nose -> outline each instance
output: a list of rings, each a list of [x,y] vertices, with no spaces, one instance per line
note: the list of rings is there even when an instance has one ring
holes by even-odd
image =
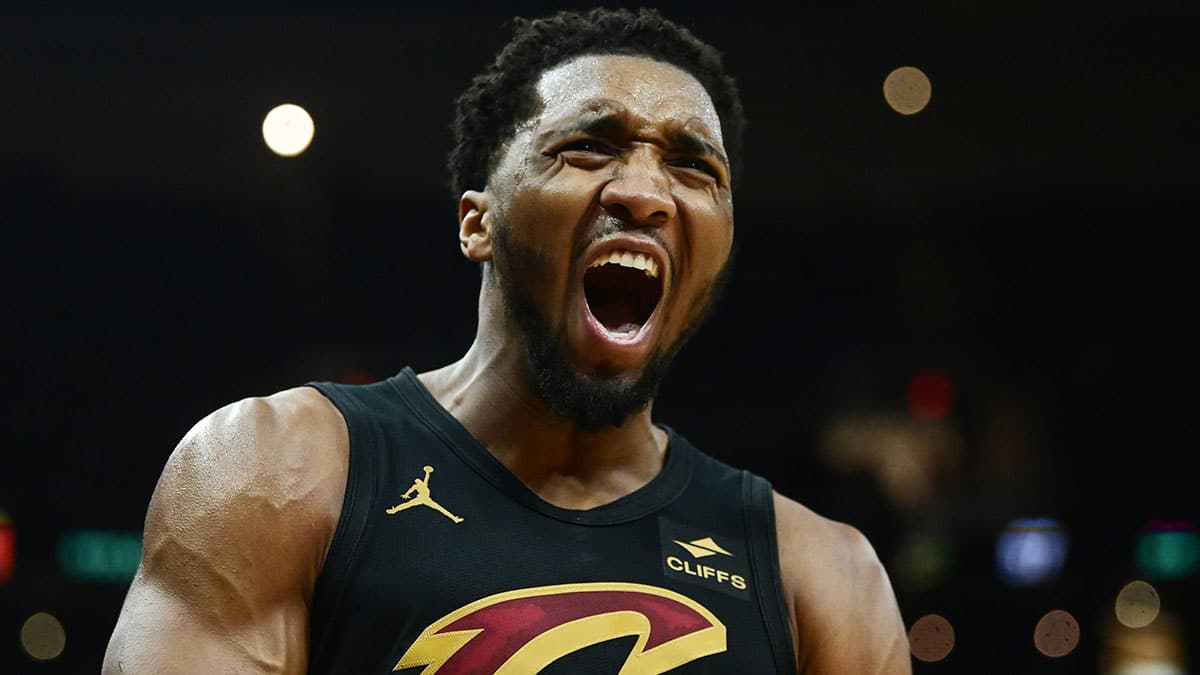
[[[616,175],[606,184],[600,195],[601,205],[613,216],[634,225],[662,225],[675,217],[676,205],[670,190],[670,181],[663,171],[654,152],[643,149],[630,153],[627,160],[618,166]]]

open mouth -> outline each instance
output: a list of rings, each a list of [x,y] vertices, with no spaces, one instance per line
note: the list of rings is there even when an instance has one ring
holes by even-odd
[[[649,319],[661,298],[663,290],[657,261],[643,253],[621,250],[615,250],[598,258],[590,264],[583,277],[583,289],[589,311],[606,330],[616,335],[629,336],[636,334]]]

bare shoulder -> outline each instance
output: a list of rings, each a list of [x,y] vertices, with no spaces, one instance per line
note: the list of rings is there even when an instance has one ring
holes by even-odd
[[[774,501],[781,573],[790,616],[800,673],[815,674],[852,672],[859,673],[902,674],[912,672],[905,629],[890,582],[876,552],[865,536],[854,527],[821,516],[796,501],[775,493]]]
[[[279,547],[276,553],[317,563],[318,570],[339,516],[348,463],[348,440],[345,424],[336,408],[315,389],[302,387],[259,398],[248,398],[221,408],[196,424],[184,437],[166,463],[147,514],[144,565],[149,572],[158,560],[156,546],[184,546],[190,550],[211,550],[226,542],[253,541],[257,547]],[[277,558],[273,573],[281,572]]]
[[[304,672],[307,650],[308,605],[339,516],[348,466],[348,435],[339,411],[316,390],[299,387],[267,397],[246,399],[223,407],[200,421],[184,436],[167,461],[150,502],[145,523],[142,558],[106,653],[104,672],[186,672],[201,654],[219,672]]]
[[[345,465],[348,454],[348,441],[345,423],[336,407],[314,388],[298,387],[264,397],[247,398],[218,409],[200,421],[186,434],[168,460],[158,487],[164,487],[164,482],[177,477],[186,481],[189,471],[209,472],[208,479],[224,474],[231,482],[221,481],[210,486],[218,490],[245,486],[240,481],[264,480],[263,488],[277,487],[287,489],[294,480],[319,479],[338,464]]]

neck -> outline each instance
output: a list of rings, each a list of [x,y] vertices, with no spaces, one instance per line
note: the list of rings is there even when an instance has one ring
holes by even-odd
[[[614,501],[648,483],[661,470],[665,459],[667,435],[651,423],[651,403],[628,418],[619,426],[585,432],[571,421],[558,418],[534,391],[528,380],[524,343],[501,309],[489,306],[481,296],[479,328],[470,350],[458,361],[418,376],[431,393],[473,436],[526,485],[545,500],[563,508],[586,509]]]

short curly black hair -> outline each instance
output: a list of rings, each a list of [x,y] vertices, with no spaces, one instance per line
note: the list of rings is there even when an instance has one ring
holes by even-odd
[[[473,78],[468,88],[456,100],[456,112],[453,127],[455,144],[448,157],[450,187],[456,200],[467,189],[483,189],[498,158],[498,151],[519,125],[537,112],[536,83],[544,72],[575,57],[596,54],[618,54],[643,56],[679,67],[697,79],[707,91],[718,114],[733,177],[739,177],[745,117],[734,80],[726,74],[719,52],[693,35],[689,30],[664,18],[656,9],[638,10],[596,8],[583,12],[563,11],[541,19],[514,18],[514,36],[484,71]]]

